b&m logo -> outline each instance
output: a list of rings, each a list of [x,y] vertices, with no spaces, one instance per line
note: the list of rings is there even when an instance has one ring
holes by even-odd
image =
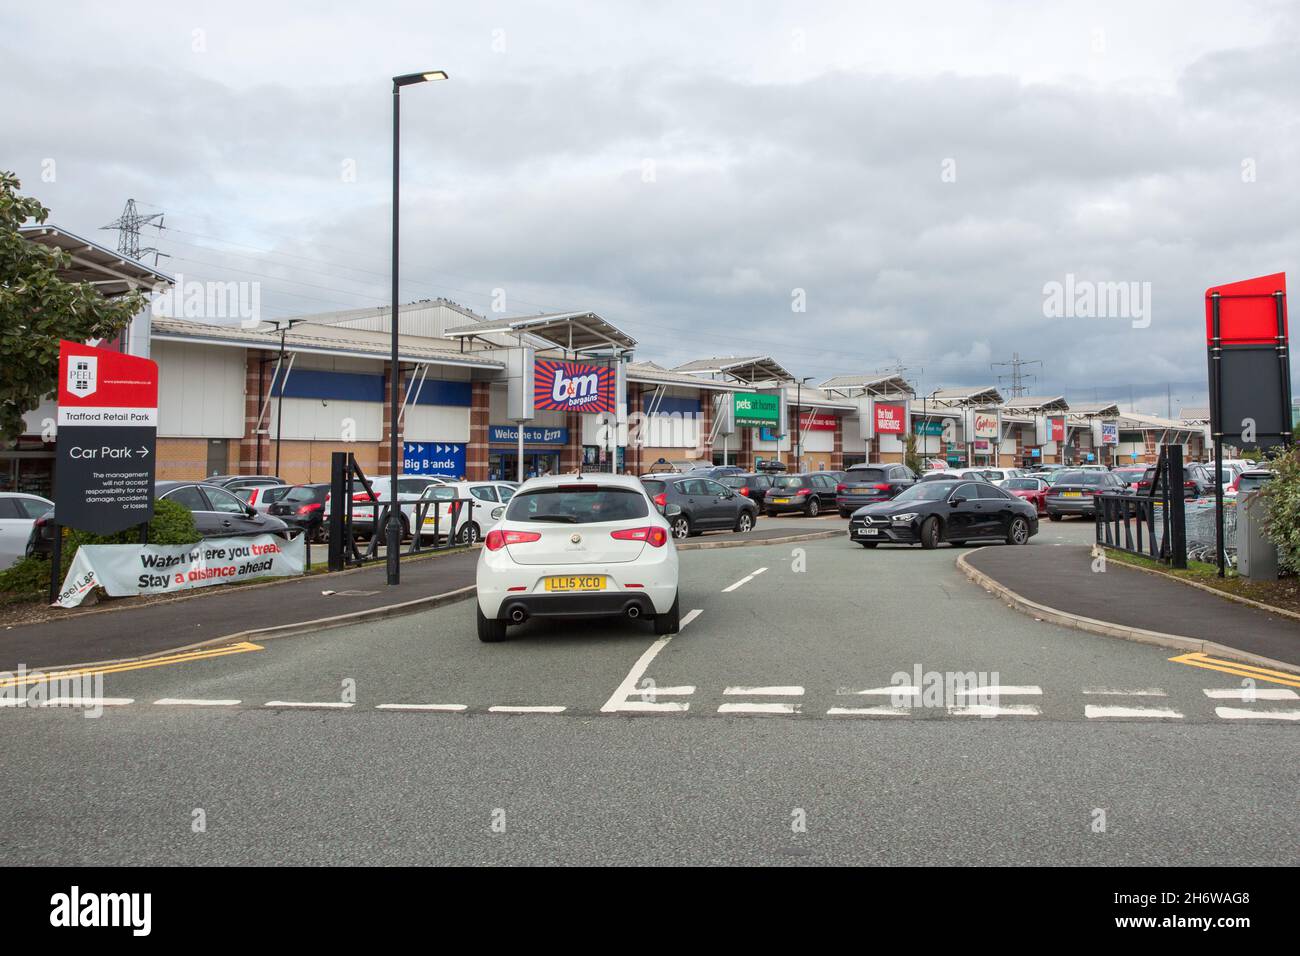
[[[539,409],[589,412],[594,413],[613,413],[615,409],[613,370],[607,367],[582,363],[543,359],[536,361],[534,379],[534,406]]]

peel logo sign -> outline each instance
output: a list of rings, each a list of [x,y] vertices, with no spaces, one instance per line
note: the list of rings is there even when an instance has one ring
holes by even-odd
[[[535,362],[534,383],[534,407],[540,409],[612,414],[615,410],[613,370],[605,366],[565,361],[540,359]]]
[[[79,355],[72,358],[68,363],[68,367],[66,387],[71,394],[81,398],[87,397],[95,392],[97,384],[97,371],[98,359],[94,356]]]

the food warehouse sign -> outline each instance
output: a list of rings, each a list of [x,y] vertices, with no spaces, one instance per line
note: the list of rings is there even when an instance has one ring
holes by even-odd
[[[97,534],[110,534],[149,521],[154,511],[155,448],[158,405],[158,367],[154,361],[63,340],[60,345],[55,484],[57,524]]]
[[[771,394],[747,393],[734,393],[734,418],[736,426],[745,427],[775,427],[779,421],[779,396]]]

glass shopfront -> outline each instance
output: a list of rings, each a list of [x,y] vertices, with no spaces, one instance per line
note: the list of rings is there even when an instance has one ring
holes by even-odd
[[[524,453],[524,477],[528,478],[546,474],[558,474],[560,469],[560,453],[556,451],[533,451],[526,447]],[[489,479],[496,480],[515,481],[518,477],[518,450],[492,449],[489,453]]]

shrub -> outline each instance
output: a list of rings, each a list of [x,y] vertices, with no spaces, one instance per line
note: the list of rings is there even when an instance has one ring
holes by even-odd
[[[177,503],[159,499],[155,504],[155,513],[149,524],[149,543],[162,545],[190,544],[201,540],[190,511]],[[11,567],[0,572],[0,593],[38,596],[48,589],[51,568],[48,560],[40,557],[24,558]],[[139,528],[133,527],[111,535],[96,535],[70,529],[63,529],[62,566],[59,576],[61,581],[66,575],[77,549],[84,544],[126,544],[139,542]]]
[[[1268,537],[1279,548],[1279,564],[1282,570],[1300,574],[1300,450],[1289,449],[1272,455],[1268,465],[1275,470],[1275,477],[1263,485],[1261,491],[1266,507],[1265,530]]]

